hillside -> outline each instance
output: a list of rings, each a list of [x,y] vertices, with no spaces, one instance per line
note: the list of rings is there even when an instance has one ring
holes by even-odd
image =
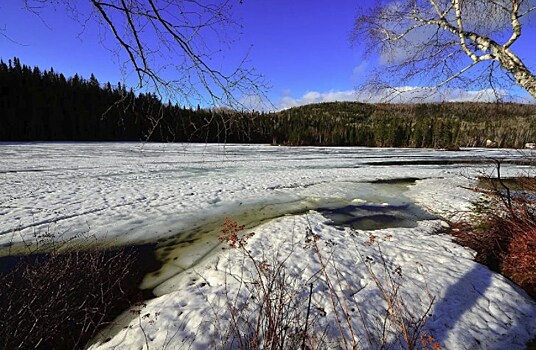
[[[506,103],[502,104],[477,103],[397,104],[366,104],[354,102],[334,102],[303,106],[289,109],[276,114],[273,134],[275,143],[294,145],[356,145],[386,147],[432,147],[437,148],[459,146],[484,146],[487,140],[492,140],[500,147],[523,147],[524,143],[536,141],[536,105]]]

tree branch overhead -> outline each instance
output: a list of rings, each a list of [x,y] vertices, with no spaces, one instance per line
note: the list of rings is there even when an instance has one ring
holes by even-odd
[[[231,62],[224,54],[239,37],[240,26],[233,17],[233,8],[240,4],[241,0],[210,0],[206,1],[188,0],[89,0],[85,3],[73,0],[24,0],[26,8],[38,14],[41,8],[48,6],[65,9],[68,13],[91,12],[88,16],[101,23],[105,32],[110,33],[117,46],[115,53],[126,68],[127,75],[132,73],[136,78],[139,91],[153,91],[163,100],[169,99],[182,104],[193,106],[201,102],[210,106],[222,106],[234,108],[243,107],[241,102],[245,96],[265,96],[267,84],[263,76],[250,66],[245,51],[242,59],[237,59]]]
[[[536,10],[535,0],[422,0],[386,1],[378,0],[372,9],[367,10],[356,19],[354,30],[354,40],[364,46],[368,54],[379,53],[383,64],[378,72],[368,81],[368,85],[379,86],[399,85],[418,82],[426,86],[438,88],[452,87],[466,89],[470,87],[500,89],[509,84],[510,78],[536,99],[536,77],[533,72],[512,49],[512,45],[522,36],[524,26],[528,25],[524,17]],[[493,69],[495,64],[499,66],[501,70]]]

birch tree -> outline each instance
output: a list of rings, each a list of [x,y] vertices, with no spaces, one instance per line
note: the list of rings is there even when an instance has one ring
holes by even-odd
[[[445,91],[447,87],[465,89],[474,87],[491,89],[499,99],[507,86],[517,84],[527,91],[532,97],[536,98],[536,77],[531,70],[515,52],[515,44],[522,37],[523,29],[530,24],[530,16],[536,9],[536,1],[532,0],[413,0],[385,1],[379,0],[370,8],[356,18],[352,39],[359,45],[364,45],[368,54],[380,53],[380,68],[369,77],[368,86],[378,88],[394,88],[403,84],[420,82],[424,85]]]

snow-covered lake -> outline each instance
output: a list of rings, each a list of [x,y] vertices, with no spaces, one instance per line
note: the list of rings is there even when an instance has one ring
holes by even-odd
[[[21,241],[29,242],[46,233],[61,238],[94,235],[107,244],[159,242],[159,256],[165,264],[161,270],[145,279],[144,287],[152,288],[159,297],[148,302],[144,313],[159,316],[133,319],[127,315],[104,338],[113,338],[99,346],[121,348],[143,347],[148,340],[152,348],[211,348],[214,343],[214,324],[206,320],[218,301],[214,296],[221,292],[234,257],[228,250],[222,251],[216,237],[225,217],[231,217],[255,232],[248,245],[253,252],[288,254],[297,282],[307,283],[318,271],[318,261],[299,244],[308,229],[332,243],[321,246],[326,257],[337,250],[337,267],[357,291],[349,301],[372,315],[384,313],[385,307],[364,267],[363,256],[379,262],[382,256],[369,241],[372,233],[381,244],[382,253],[393,267],[400,267],[409,305],[418,314],[432,295],[436,301],[427,324],[431,334],[447,349],[522,349],[525,342],[536,335],[536,303],[503,277],[472,261],[472,252],[451,242],[450,237],[438,233],[445,224],[437,216],[455,218],[468,212],[475,194],[465,187],[474,186],[476,176],[493,172],[493,159],[503,160],[502,175],[534,174],[534,168],[506,163],[525,158],[527,154],[513,150],[465,149],[459,152],[419,149],[276,147],[264,145],[160,144],[124,143],[31,143],[27,144],[0,144],[0,255],[4,255]],[[326,325],[334,315],[319,281],[312,302],[326,311]],[[378,320],[355,317],[355,329],[368,329]],[[356,335],[367,349],[367,336],[359,330]],[[333,223],[347,223],[344,228]]]
[[[446,165],[420,164],[432,161],[456,160],[461,161],[474,161],[493,158],[522,158],[524,154],[511,150],[506,151],[478,149],[455,152],[415,149],[333,148],[298,148],[240,145],[107,143],[35,143],[31,144],[0,144],[0,213],[2,220],[0,231],[0,244],[30,238],[35,234],[46,232],[69,236],[82,232],[88,232],[115,240],[134,242],[172,236],[212,218],[236,214],[247,208],[266,205],[283,206],[281,210],[273,208],[283,214],[293,208],[304,208],[335,200],[364,200],[372,202],[383,202],[383,195],[389,197],[389,189],[369,182],[381,180],[411,178],[419,179],[417,189],[410,191],[409,196],[427,206],[442,210],[461,203],[445,203],[439,196],[451,190],[446,184],[467,183],[465,177],[493,170],[491,166],[459,164]],[[386,162],[414,162],[414,165],[381,165]],[[419,194],[421,188],[427,192]]]

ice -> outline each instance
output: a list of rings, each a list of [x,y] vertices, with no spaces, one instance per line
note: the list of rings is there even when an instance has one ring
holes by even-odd
[[[450,237],[439,233],[445,224],[442,220],[410,216],[416,223],[402,227],[381,227],[374,231],[353,230],[335,225],[317,209],[368,206],[380,211],[411,203],[434,215],[456,220],[467,214],[477,195],[471,190],[476,176],[493,171],[493,164],[470,164],[466,162],[501,159],[503,176],[532,173],[535,169],[524,165],[507,164],[507,160],[522,160],[526,155],[513,150],[465,149],[460,152],[419,149],[276,147],[264,145],[144,144],[140,143],[33,143],[28,144],[0,144],[0,254],[14,253],[21,241],[32,242],[45,232],[64,240],[81,235],[94,235],[105,245],[161,241],[177,249],[167,254],[167,262],[158,279],[147,276],[145,283],[160,297],[147,301],[139,316],[126,312],[113,327],[95,341],[94,348],[130,349],[143,347],[176,349],[183,348],[202,349],[214,347],[215,325],[225,319],[222,293],[237,286],[228,281],[230,271],[240,265],[235,250],[222,250],[216,237],[226,215],[234,218],[256,234],[248,241],[248,248],[257,255],[288,256],[287,266],[297,285],[305,285],[314,279],[313,304],[327,311],[320,323],[331,324],[334,316],[323,280],[318,278],[319,262],[312,250],[304,248],[304,239],[308,228],[321,236],[319,243],[323,256],[336,256],[334,262],[347,283],[341,292],[348,297],[352,309],[365,311],[366,317],[351,318],[363,347],[368,348],[363,326],[372,327],[385,310],[385,305],[363,263],[370,262],[380,277],[385,278],[379,263],[383,255],[391,268],[400,268],[404,295],[410,309],[422,313],[432,295],[435,299],[427,327],[445,349],[521,349],[528,340],[536,335],[536,304],[525,293],[501,276],[474,262],[472,252],[453,243]],[[371,231],[381,248],[369,244]]]
[[[447,211],[453,199],[448,196],[453,186],[467,185],[471,182],[462,176],[473,176],[492,167],[444,165],[440,166],[426,165],[380,166],[382,162],[402,159],[413,162],[448,159],[523,158],[517,151],[488,150],[478,149],[459,152],[413,149],[333,148],[301,148],[237,145],[109,143],[34,143],[30,144],[0,144],[0,212],[2,219],[0,230],[0,245],[32,239],[43,232],[51,232],[65,238],[86,232],[121,243],[141,241],[146,238],[165,237],[189,227],[196,222],[206,220],[215,210],[221,213],[247,202],[274,202],[309,197],[328,198],[369,197],[378,193],[378,188],[354,185],[369,181],[408,178],[423,178],[409,194],[422,204]],[[464,210],[470,193],[463,192],[461,205]],[[505,172],[523,167],[506,167]]]

